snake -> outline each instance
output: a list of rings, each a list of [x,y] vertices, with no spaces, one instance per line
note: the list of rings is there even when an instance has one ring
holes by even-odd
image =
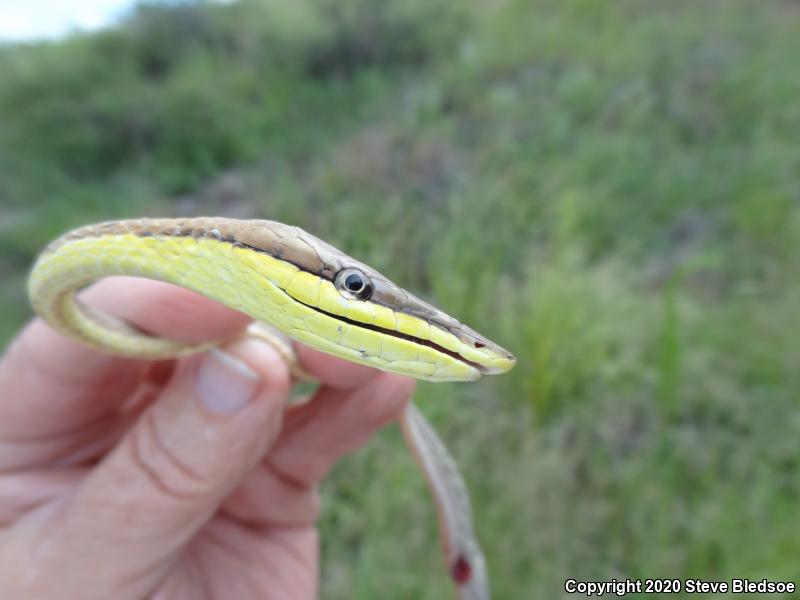
[[[377,369],[432,382],[475,381],[485,375],[502,374],[513,367],[516,360],[510,352],[389,280],[382,274],[296,226],[268,220],[215,217],[149,218],[110,221],[76,228],[53,241],[38,255],[28,278],[29,301],[37,314],[57,331],[101,351],[123,357],[148,360],[172,359],[209,350],[226,340],[190,343],[157,337],[84,301],[78,292],[96,280],[111,276],[126,275],[158,280],[187,288],[248,315],[253,321],[246,334],[264,339],[277,348],[294,373],[304,374],[288,337],[322,352]],[[409,402],[400,419],[404,439],[422,473],[435,500],[440,542],[446,566],[459,600],[490,600],[490,588],[486,559],[477,540],[467,488],[452,455],[419,409]]]

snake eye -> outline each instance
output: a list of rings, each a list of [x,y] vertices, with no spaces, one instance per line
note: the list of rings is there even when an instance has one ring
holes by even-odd
[[[347,268],[342,270],[336,275],[335,282],[336,287],[345,296],[360,300],[365,300],[369,298],[373,291],[373,285],[369,278],[360,271],[352,268]]]

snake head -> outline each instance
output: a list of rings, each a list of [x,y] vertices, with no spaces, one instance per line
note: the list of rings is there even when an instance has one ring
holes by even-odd
[[[252,221],[248,226],[235,232],[235,242],[247,248],[259,250],[273,259],[272,263],[264,259],[262,276],[270,280],[292,300],[292,318],[272,320],[267,313],[263,318],[293,337],[317,349],[384,370],[434,381],[471,381],[486,375],[506,372],[514,366],[515,358],[511,353],[440,310],[413,295],[379,272],[299,228],[269,221]],[[299,318],[303,325],[294,325]]]

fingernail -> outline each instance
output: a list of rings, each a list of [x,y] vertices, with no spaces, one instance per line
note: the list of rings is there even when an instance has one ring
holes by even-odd
[[[231,354],[219,349],[213,349],[205,356],[198,370],[196,382],[197,389],[201,399],[206,408],[213,412],[230,414],[239,410],[249,403],[254,397],[260,381],[259,375],[243,362]]]

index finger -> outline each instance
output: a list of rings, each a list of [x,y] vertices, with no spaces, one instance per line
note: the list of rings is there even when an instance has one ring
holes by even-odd
[[[147,362],[110,356],[59,334],[40,319],[36,319],[13,341],[0,363],[0,440],[26,440],[65,432],[97,419],[118,407],[134,390],[141,380],[147,367]],[[97,283],[82,295],[87,302],[156,336],[192,342],[209,341],[230,338],[247,324],[249,317],[221,304],[188,290],[157,281],[124,277],[114,277]]]

